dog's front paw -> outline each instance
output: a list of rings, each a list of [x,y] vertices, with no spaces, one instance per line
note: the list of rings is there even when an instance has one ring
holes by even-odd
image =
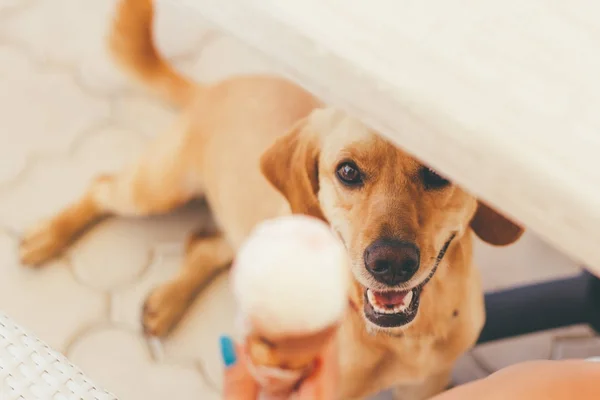
[[[41,223],[35,226],[24,234],[20,243],[19,254],[22,265],[31,266],[39,266],[60,254],[64,249],[70,240],[70,235],[65,234],[64,230],[60,229],[52,219]]]
[[[163,285],[153,291],[146,300],[143,308],[142,321],[144,332],[148,335],[161,337],[167,335],[181,319],[189,304],[189,296],[183,291],[177,282],[171,282]]]

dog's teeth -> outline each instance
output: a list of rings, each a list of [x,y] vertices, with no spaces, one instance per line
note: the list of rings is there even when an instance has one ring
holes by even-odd
[[[413,298],[413,294],[414,292],[412,290],[404,297],[403,302],[401,306],[405,308],[409,306],[411,303]]]
[[[376,300],[374,296],[372,291],[369,288],[367,291],[367,297],[370,304],[374,307],[376,307]]]
[[[383,307],[379,305],[374,295],[371,290],[367,290],[367,298],[369,302],[375,311],[380,314],[397,314],[405,311],[410,305],[412,301],[414,292],[410,291],[404,298],[402,303],[392,308]]]

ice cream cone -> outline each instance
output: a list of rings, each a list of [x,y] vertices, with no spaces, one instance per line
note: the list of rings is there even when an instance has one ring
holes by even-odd
[[[285,399],[311,371],[322,352],[335,335],[348,305],[349,270],[346,249],[323,222],[309,217],[292,216],[267,221],[256,228],[238,254],[233,270],[233,285],[243,324],[243,334],[246,351],[251,370],[263,390],[263,397],[271,399]]]

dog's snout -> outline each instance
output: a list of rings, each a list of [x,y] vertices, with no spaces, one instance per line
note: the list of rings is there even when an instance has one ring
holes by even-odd
[[[389,286],[394,286],[406,282],[412,278],[419,268],[420,260],[420,253],[418,247],[413,243],[387,239],[380,239],[368,246],[364,253],[364,260],[366,268],[377,281]]]

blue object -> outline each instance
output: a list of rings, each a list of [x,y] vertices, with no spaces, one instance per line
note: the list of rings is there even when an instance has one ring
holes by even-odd
[[[227,336],[221,336],[219,340],[220,342],[221,353],[223,361],[225,367],[229,367],[235,364],[237,360],[235,349],[235,346],[232,339]]]

